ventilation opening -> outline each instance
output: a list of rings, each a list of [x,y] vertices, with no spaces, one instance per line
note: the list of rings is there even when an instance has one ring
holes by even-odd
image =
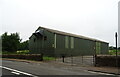
[[[44,40],[47,40],[47,36],[44,36]]]

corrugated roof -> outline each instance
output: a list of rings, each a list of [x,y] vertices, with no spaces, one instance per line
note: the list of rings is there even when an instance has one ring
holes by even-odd
[[[40,26],[36,31],[41,28],[53,33],[64,35],[71,36],[84,39],[95,41],[97,41],[107,43],[107,42],[96,39],[91,38],[83,36],[70,33],[65,32],[52,29],[43,27]]]

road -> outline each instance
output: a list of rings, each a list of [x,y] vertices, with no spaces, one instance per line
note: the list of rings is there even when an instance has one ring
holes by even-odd
[[[2,67],[2,75],[5,76],[3,75],[8,75],[13,76],[13,75],[17,76],[20,75],[18,76],[22,75],[26,76],[37,77],[41,75],[101,75],[97,73],[93,73],[83,69],[79,67],[76,67],[68,65],[61,64],[49,62],[43,62],[35,63],[31,63],[16,61],[7,60],[3,60],[2,62],[2,66],[0,66],[1,69]]]

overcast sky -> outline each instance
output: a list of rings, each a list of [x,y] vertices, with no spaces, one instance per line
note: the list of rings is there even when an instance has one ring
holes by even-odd
[[[120,0],[0,0],[0,25],[2,25],[0,29],[0,34],[4,33],[5,32],[11,33],[18,32],[20,35],[21,39],[23,39],[23,41],[30,39],[29,38],[36,29],[40,26],[58,30],[66,32],[72,33],[89,37],[94,38],[108,42],[109,42],[110,45],[115,45],[115,39],[114,34],[117,30],[118,32],[118,1],[120,1]]]

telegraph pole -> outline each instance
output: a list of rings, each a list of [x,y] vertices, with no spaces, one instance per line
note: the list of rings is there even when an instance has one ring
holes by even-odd
[[[118,36],[116,31],[115,35],[116,47],[116,66],[118,70],[118,74],[119,74],[119,70],[118,63],[118,58],[117,47],[117,38]]]
[[[117,32],[115,33],[116,43],[116,57],[118,57],[117,50]]]

